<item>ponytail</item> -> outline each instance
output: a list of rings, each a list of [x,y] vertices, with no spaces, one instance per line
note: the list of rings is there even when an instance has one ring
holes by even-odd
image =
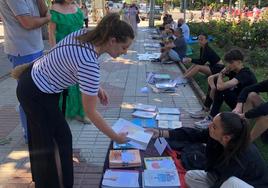
[[[107,15],[106,15],[94,29],[84,34],[77,37],[77,38],[80,42],[85,43],[89,42],[95,45],[102,45],[107,42],[109,38],[113,37],[115,38],[117,42],[126,42],[128,38],[133,39],[134,39],[134,32],[131,26],[127,23],[121,20],[120,19],[120,15],[116,13],[111,13]]]
[[[231,161],[230,160],[235,158],[239,155],[245,150],[246,150],[250,142],[249,126],[245,119],[241,119],[237,114],[230,112],[224,112],[220,114],[220,115],[223,131],[225,135],[230,135],[231,137],[230,141],[229,141],[224,150],[223,160],[223,164],[227,164]]]

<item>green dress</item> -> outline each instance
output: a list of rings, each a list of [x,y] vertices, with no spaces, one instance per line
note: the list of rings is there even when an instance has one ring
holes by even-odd
[[[56,41],[57,43],[69,34],[82,28],[84,23],[83,20],[84,19],[82,11],[78,8],[76,13],[67,14],[63,14],[54,10],[50,10],[51,17],[51,21],[55,23],[56,25],[56,29],[55,33]],[[66,107],[65,116],[69,118],[74,118],[77,116],[81,116],[79,117],[84,118],[84,113],[82,104],[81,93],[78,84],[75,85],[68,88],[68,95],[66,99]],[[59,102],[60,109],[62,105],[62,95]]]

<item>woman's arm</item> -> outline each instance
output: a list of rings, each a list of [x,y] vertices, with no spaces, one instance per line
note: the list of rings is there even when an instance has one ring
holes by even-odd
[[[118,143],[122,143],[126,142],[126,134],[118,134],[114,132],[112,128],[108,125],[101,115],[96,109],[96,106],[98,98],[97,96],[90,96],[82,93],[82,100],[84,111],[87,116],[97,128],[110,138]]]
[[[51,21],[50,23],[49,21],[48,29],[49,39],[49,43],[51,48],[55,46],[56,44],[56,39],[55,35],[56,29],[56,23],[55,23]]]
[[[44,0],[37,0],[36,3],[37,1],[38,10],[39,8],[40,17],[46,17],[46,16],[48,12],[48,8]]]

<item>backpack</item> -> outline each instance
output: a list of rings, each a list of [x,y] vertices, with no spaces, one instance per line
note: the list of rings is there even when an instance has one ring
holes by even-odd
[[[200,143],[196,143],[192,144],[189,144],[184,147],[181,152],[181,158],[182,164],[186,170],[204,170],[206,167],[207,160],[205,152],[206,147],[204,144]]]
[[[204,170],[206,167],[207,160],[205,152],[206,148],[207,147],[203,144],[201,143],[193,143],[186,141],[179,141],[181,142],[175,141],[167,140],[171,148],[175,150],[180,152],[180,157],[183,167],[187,170],[197,170],[195,169]]]

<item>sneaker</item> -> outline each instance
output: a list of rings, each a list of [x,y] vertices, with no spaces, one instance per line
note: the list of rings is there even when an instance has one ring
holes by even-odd
[[[160,62],[162,61],[158,58],[151,60],[151,62]]]
[[[168,61],[163,61],[162,64],[171,64],[175,62],[171,60],[170,60]]]
[[[202,120],[194,123],[195,127],[199,129],[207,129],[210,124],[211,124],[212,120],[213,119],[209,116],[207,116]]]
[[[203,109],[198,111],[193,112],[189,112],[190,116],[190,117],[195,118],[204,118],[206,115],[206,113]]]

